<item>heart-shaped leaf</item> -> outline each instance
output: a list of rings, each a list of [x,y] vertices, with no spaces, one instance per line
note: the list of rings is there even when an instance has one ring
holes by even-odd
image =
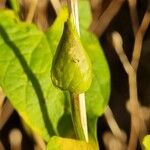
[[[48,150],[95,150],[95,149],[94,145],[92,145],[83,141],[81,141],[70,139],[62,138],[54,136],[54,137],[51,138],[48,144],[47,149]]]
[[[26,24],[21,22],[16,19],[11,11],[1,11],[0,14],[0,83],[5,93],[11,102],[14,107],[29,127],[47,141],[50,135],[54,135],[58,134],[57,128],[57,124],[64,112],[64,94],[59,90],[54,87],[50,79],[50,68],[52,60],[51,50],[50,49],[46,38],[44,34],[40,31],[33,25]]]

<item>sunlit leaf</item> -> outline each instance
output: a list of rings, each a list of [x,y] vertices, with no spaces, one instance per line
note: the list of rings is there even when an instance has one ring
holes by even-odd
[[[68,139],[57,137],[52,137],[49,142],[47,148],[47,150],[96,150],[94,146],[90,144],[83,141],[74,140],[72,139]]]
[[[144,150],[150,150],[150,135],[146,135],[144,138],[143,142],[144,148]]]
[[[64,94],[59,90],[54,87],[51,82],[50,75],[50,68],[52,60],[52,55],[46,38],[44,34],[40,31],[33,25],[26,24],[16,20],[13,13],[9,11],[1,11],[0,14],[0,84],[12,104],[19,114],[24,120],[29,127],[35,132],[41,136],[45,140],[49,140],[50,135],[54,135],[58,134],[57,125],[64,111]]]

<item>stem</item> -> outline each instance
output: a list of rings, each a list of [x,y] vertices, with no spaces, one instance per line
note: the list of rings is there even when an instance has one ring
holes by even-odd
[[[51,3],[54,9],[56,14],[58,15],[59,12],[61,8],[61,2],[60,4],[59,0],[50,0]]]
[[[137,93],[137,87],[136,74],[134,70],[130,72],[129,71],[128,77],[129,75],[129,91],[130,97],[131,109],[132,113],[131,111],[131,128],[129,141],[128,150],[135,150],[137,146],[138,138],[140,129],[140,125],[139,110],[138,96]]]
[[[6,2],[6,0],[0,0],[0,9],[5,8]]]
[[[80,94],[76,94],[72,93],[70,94],[71,96],[71,104],[72,112],[72,116],[74,127],[77,137],[78,138],[82,140],[86,140],[84,141],[88,142],[88,136],[87,121],[86,110],[85,99],[85,95],[84,93]],[[79,20],[78,17],[78,0],[68,0],[67,3],[68,1],[69,12],[70,16],[72,14],[73,16],[77,31],[80,36]]]
[[[94,33],[99,37],[102,35],[112,20],[116,15],[121,8],[121,7],[125,1],[126,0],[112,0],[108,7],[107,8],[104,12],[100,17],[101,18],[99,18],[93,22],[92,23],[89,30]]]
[[[116,121],[112,112],[112,111],[109,106],[108,106],[104,114],[104,115],[109,126],[113,134],[113,136],[114,134],[116,138],[117,137],[120,141],[125,142],[126,142],[127,138],[125,133],[120,129]]]
[[[137,32],[137,31],[139,27],[138,17],[137,12],[136,5],[137,7],[137,0],[128,0],[129,7],[130,11],[131,20],[132,22],[132,26],[134,34],[135,37]]]
[[[137,84],[136,73],[135,69],[129,61],[125,53],[122,44],[123,46],[123,42],[122,38],[119,33],[115,32],[114,31],[112,38],[113,36],[113,43],[116,51],[122,63],[125,70],[128,75],[129,89],[129,100],[131,109],[130,115],[131,113],[131,128],[129,141],[128,150],[135,150],[137,146],[138,138],[138,137],[140,134],[140,130],[143,126],[143,125],[145,126],[144,122],[141,120],[139,116],[140,112],[140,105],[138,101]]]
[[[20,130],[18,129],[12,129],[10,133],[9,134],[9,138],[11,150],[21,150],[22,148],[22,134]]]
[[[33,134],[33,136],[35,143],[34,147],[36,147],[33,149],[38,150],[46,150],[46,145],[42,138],[37,134],[35,132],[31,133]]]
[[[3,127],[9,118],[12,114],[14,110],[12,106],[8,100],[7,100],[2,108],[0,119],[0,129],[1,131]]]
[[[133,51],[131,64],[133,67],[136,72],[139,64],[139,62],[141,53],[143,40],[145,34],[149,26],[150,22],[150,10],[149,12],[150,8],[150,4],[149,2],[147,10],[144,15],[142,22],[138,30],[135,38],[135,42]]]
[[[0,115],[1,117],[2,108],[4,103],[5,97],[4,93],[3,92],[1,86],[0,89]]]
[[[78,139],[82,140],[86,140],[84,133],[84,131],[82,127],[81,119],[80,106],[79,100],[79,96],[78,94],[70,93],[71,100],[71,104],[72,118],[75,131],[77,138]]]
[[[0,150],[5,150],[5,149],[1,141],[0,142]]]
[[[31,23],[33,19],[35,11],[37,6],[38,0],[31,0],[29,10],[27,15],[26,22]]]

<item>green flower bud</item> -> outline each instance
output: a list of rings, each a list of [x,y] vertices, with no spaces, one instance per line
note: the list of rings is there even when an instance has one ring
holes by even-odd
[[[92,69],[90,60],[88,55],[84,49],[81,42],[72,18],[70,16],[64,26],[64,30],[59,44],[58,46],[53,60],[51,74],[52,81],[55,86],[63,90],[67,90],[73,93],[77,93],[78,94],[84,92],[89,89],[92,79]]]

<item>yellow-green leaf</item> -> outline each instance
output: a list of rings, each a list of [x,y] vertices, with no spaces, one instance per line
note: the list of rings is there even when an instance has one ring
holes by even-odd
[[[96,146],[85,142],[83,141],[76,140],[64,138],[62,138],[54,136],[55,137],[52,137],[49,141],[48,145],[47,146],[47,150],[97,150]]]
[[[150,150],[150,135],[146,135],[144,138],[143,142],[144,148],[144,150]]]

